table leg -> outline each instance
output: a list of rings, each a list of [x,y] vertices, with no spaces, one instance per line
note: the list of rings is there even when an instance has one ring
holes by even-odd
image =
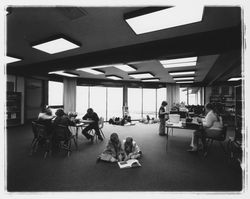
[[[167,133],[166,136],[168,140],[169,129],[168,125],[167,128]]]

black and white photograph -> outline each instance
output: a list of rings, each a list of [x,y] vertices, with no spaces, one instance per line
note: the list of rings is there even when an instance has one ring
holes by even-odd
[[[49,194],[63,198],[67,196],[109,198],[126,196],[130,197],[167,198],[169,193],[181,197],[203,196],[208,198],[230,196],[245,198],[248,190],[248,151],[246,87],[247,83],[246,72],[246,7],[241,3],[226,1],[218,4],[207,1],[175,1],[144,2],[115,3],[111,1],[87,1],[64,1],[44,4],[30,1],[11,2],[6,1],[1,7],[3,26],[2,25],[3,57],[1,69],[2,90],[1,103],[3,109],[1,118],[2,136],[2,187],[4,197],[13,198],[29,196],[46,198]]]

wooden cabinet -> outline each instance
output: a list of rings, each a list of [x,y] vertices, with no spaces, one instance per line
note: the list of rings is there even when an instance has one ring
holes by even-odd
[[[7,127],[12,126],[20,125],[21,123],[21,93],[19,92],[7,92],[6,112]]]

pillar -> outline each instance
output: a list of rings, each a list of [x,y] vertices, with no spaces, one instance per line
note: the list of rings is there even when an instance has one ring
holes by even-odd
[[[64,82],[63,80],[64,85],[63,100],[64,110],[66,113],[70,111],[76,111],[76,90],[77,82],[75,78],[64,78]]]
[[[123,110],[122,113],[123,111],[123,118],[126,112],[127,113],[129,114],[128,103],[128,89],[126,85],[124,86],[123,87],[123,108],[122,106]]]

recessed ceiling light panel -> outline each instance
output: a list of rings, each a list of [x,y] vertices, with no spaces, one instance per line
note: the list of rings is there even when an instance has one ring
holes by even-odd
[[[180,84],[193,83],[195,82],[193,81],[178,81],[175,83]]]
[[[188,62],[184,63],[180,63],[168,64],[163,64],[164,69],[165,68],[169,68],[182,67],[196,66],[196,62]]]
[[[195,74],[195,71],[177,71],[173,72],[169,72],[169,75],[175,76],[182,75],[188,75]]]
[[[196,66],[197,62],[197,57],[187,57],[185,58],[171,59],[165,60],[161,60],[160,63],[166,68],[182,67],[195,66]]]
[[[160,80],[157,78],[153,78],[151,79],[142,79],[143,82],[156,82]]]
[[[16,62],[21,61],[21,59],[10,56],[5,56],[5,63],[12,63]]]
[[[194,80],[194,77],[181,77],[177,78],[172,78],[177,81],[180,80]]]
[[[241,77],[236,77],[228,79],[228,81],[238,81],[242,79]]]
[[[57,39],[40,44],[32,46],[34,48],[45,52],[51,54],[53,54],[65,51],[74,49],[80,47],[80,46],[73,43],[63,38],[59,38]]]
[[[55,72],[50,72],[47,74],[54,74],[63,76],[72,77],[76,77],[80,76],[76,74],[67,73],[69,72],[59,71],[53,71]]]
[[[165,60],[161,60],[160,63],[164,65],[180,63],[195,62],[197,61],[197,57],[188,57],[184,58],[170,59]]]
[[[131,18],[125,19],[126,21],[136,34],[141,34],[150,32],[179,26],[188,24],[202,21],[203,10],[203,6],[201,5],[196,5],[196,6],[184,4],[181,4],[174,7],[172,7],[158,11],[143,15]]]
[[[116,80],[122,80],[122,78],[114,75],[109,75],[111,76],[107,76],[105,77],[111,79]]]
[[[81,69],[76,69],[78,70],[89,73],[96,75],[104,74],[104,72],[97,70],[89,68],[79,68]]]
[[[194,83],[194,81],[178,81],[175,83]]]
[[[119,64],[121,65],[115,65],[113,66],[119,69],[127,72],[131,72],[136,71],[136,69],[128,65],[123,64],[125,65]]]
[[[131,75],[131,77],[140,79],[143,78],[153,78],[154,76],[150,73],[140,73],[136,74],[129,74],[130,77]]]

